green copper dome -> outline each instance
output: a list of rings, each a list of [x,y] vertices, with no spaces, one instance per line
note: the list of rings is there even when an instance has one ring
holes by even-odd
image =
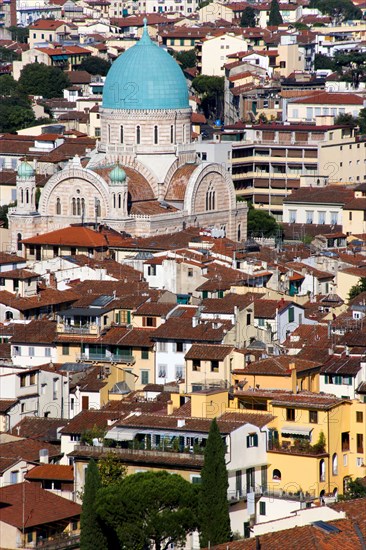
[[[34,170],[30,164],[24,161],[19,165],[17,173],[19,177],[26,178],[33,177],[34,175]]]
[[[145,27],[142,37],[137,44],[126,51],[113,63],[107,75],[104,86],[102,107],[110,109],[146,110],[165,109],[183,109],[189,107],[188,91],[186,81],[182,71],[176,61],[163,49],[152,42],[148,34],[145,21]]]
[[[124,170],[119,166],[117,166],[110,172],[109,177],[111,182],[114,183],[120,183],[125,181],[126,179],[126,174]]]

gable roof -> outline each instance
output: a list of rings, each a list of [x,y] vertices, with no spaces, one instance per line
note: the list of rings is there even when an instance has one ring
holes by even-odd
[[[69,465],[49,464],[41,464],[28,471],[25,478],[29,480],[53,480],[68,481],[72,482],[74,478],[73,466]]]
[[[67,499],[58,496],[48,491],[43,489],[36,484],[24,482],[0,488],[1,518],[2,522],[13,526],[19,529],[57,522],[80,515],[81,511],[81,506]]]
[[[109,248],[104,236],[99,233],[82,226],[71,226],[65,228],[53,231],[49,233],[45,233],[23,240],[23,244],[71,246],[79,246],[89,248],[101,248],[99,247]]]

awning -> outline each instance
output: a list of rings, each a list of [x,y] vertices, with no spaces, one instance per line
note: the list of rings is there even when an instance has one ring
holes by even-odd
[[[281,430],[282,435],[283,434],[294,435],[306,437],[310,437],[310,434],[313,428],[309,428],[298,426],[284,426]]]
[[[106,433],[105,438],[108,439],[112,439],[116,441],[133,441],[137,433],[135,430],[131,430],[123,429],[113,428]]]

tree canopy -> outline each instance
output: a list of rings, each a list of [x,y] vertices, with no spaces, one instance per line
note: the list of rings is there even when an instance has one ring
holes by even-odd
[[[92,75],[97,75],[106,76],[107,73],[111,66],[110,62],[100,57],[96,56],[89,56],[84,59],[80,64],[78,70],[83,70],[87,72]]]
[[[361,293],[366,291],[366,279],[365,277],[361,277],[358,282],[358,283],[352,286],[349,292],[348,296],[349,300],[353,299]]]
[[[224,84],[224,77],[200,75],[193,79],[192,84],[193,89],[202,97],[202,107],[207,118],[220,118],[223,110]]]
[[[179,545],[184,543],[186,536],[197,528],[196,490],[194,486],[177,474],[171,474],[165,471],[154,472],[150,471],[127,476],[122,483],[109,485],[98,492],[96,503],[96,511],[109,530],[116,535],[120,548],[127,550],[139,550],[150,547],[152,543],[156,550],[165,550],[172,544]]]
[[[5,74],[0,77],[0,96],[6,96],[10,95],[17,90],[18,85],[14,78],[10,75]]]
[[[98,550],[107,550],[108,547],[106,535],[104,533],[100,520],[97,515],[95,507],[95,501],[97,493],[101,486],[101,483],[98,468],[94,460],[92,458],[86,470],[82,509],[80,524],[81,531],[80,536],[80,550],[94,550],[98,547]]]
[[[33,63],[25,66],[22,71],[18,82],[19,84],[19,91],[24,94],[38,95],[48,99],[63,96],[63,90],[71,85],[67,76],[60,68],[48,66],[42,63]]]
[[[339,24],[347,20],[358,20],[362,19],[362,11],[357,7],[353,4],[351,0],[311,0],[309,7],[318,9],[322,14],[329,15],[332,19],[334,24]]]
[[[108,455],[102,458],[98,462],[98,467],[101,484],[103,486],[108,486],[112,484],[118,484],[122,482],[126,475],[126,468],[123,464],[116,453],[110,452]]]
[[[12,40],[21,43],[27,43],[29,35],[29,28],[26,28],[18,26],[10,26],[7,30],[11,32],[11,34]]]
[[[346,125],[352,127],[358,126],[357,125],[357,119],[355,119],[351,113],[341,113],[334,119],[335,124],[340,125]]]
[[[333,57],[328,56],[324,54],[318,53],[319,54],[315,54],[314,61],[314,69],[317,70],[328,70],[335,71],[336,69],[336,65]]]
[[[270,26],[278,26],[282,24],[283,23],[283,19],[281,14],[279,5],[278,0],[272,0],[271,4],[270,9],[268,24]]]
[[[240,26],[244,28],[248,27],[252,28],[256,26],[256,12],[254,8],[250,6],[247,6],[243,11],[240,23]]]
[[[248,218],[248,222],[247,227],[248,235],[258,236],[271,237],[277,236],[282,233],[281,226],[277,222],[274,217],[270,215],[267,211],[255,208],[249,203]]]
[[[215,418],[211,424],[204,455],[204,465],[201,472],[201,487],[199,503],[200,525],[200,541],[201,547],[211,546],[226,542],[230,539],[231,533],[228,501],[227,497],[228,483],[228,476],[225,461],[225,450],[224,443]]]
[[[197,61],[196,54],[194,49],[193,49],[185,51],[175,52],[173,54],[175,58],[180,64],[181,68],[184,69],[188,68],[195,67]]]
[[[354,479],[356,480],[350,480],[347,485],[347,487],[343,495],[339,496],[340,500],[351,500],[359,498],[366,498],[366,484],[363,479],[359,478]]]

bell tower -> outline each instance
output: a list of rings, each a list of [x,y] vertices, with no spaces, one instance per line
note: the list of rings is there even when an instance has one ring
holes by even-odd
[[[35,173],[31,165],[27,162],[23,161],[19,166],[17,173],[16,181],[17,213],[22,214],[30,214],[36,212],[36,182]]]

